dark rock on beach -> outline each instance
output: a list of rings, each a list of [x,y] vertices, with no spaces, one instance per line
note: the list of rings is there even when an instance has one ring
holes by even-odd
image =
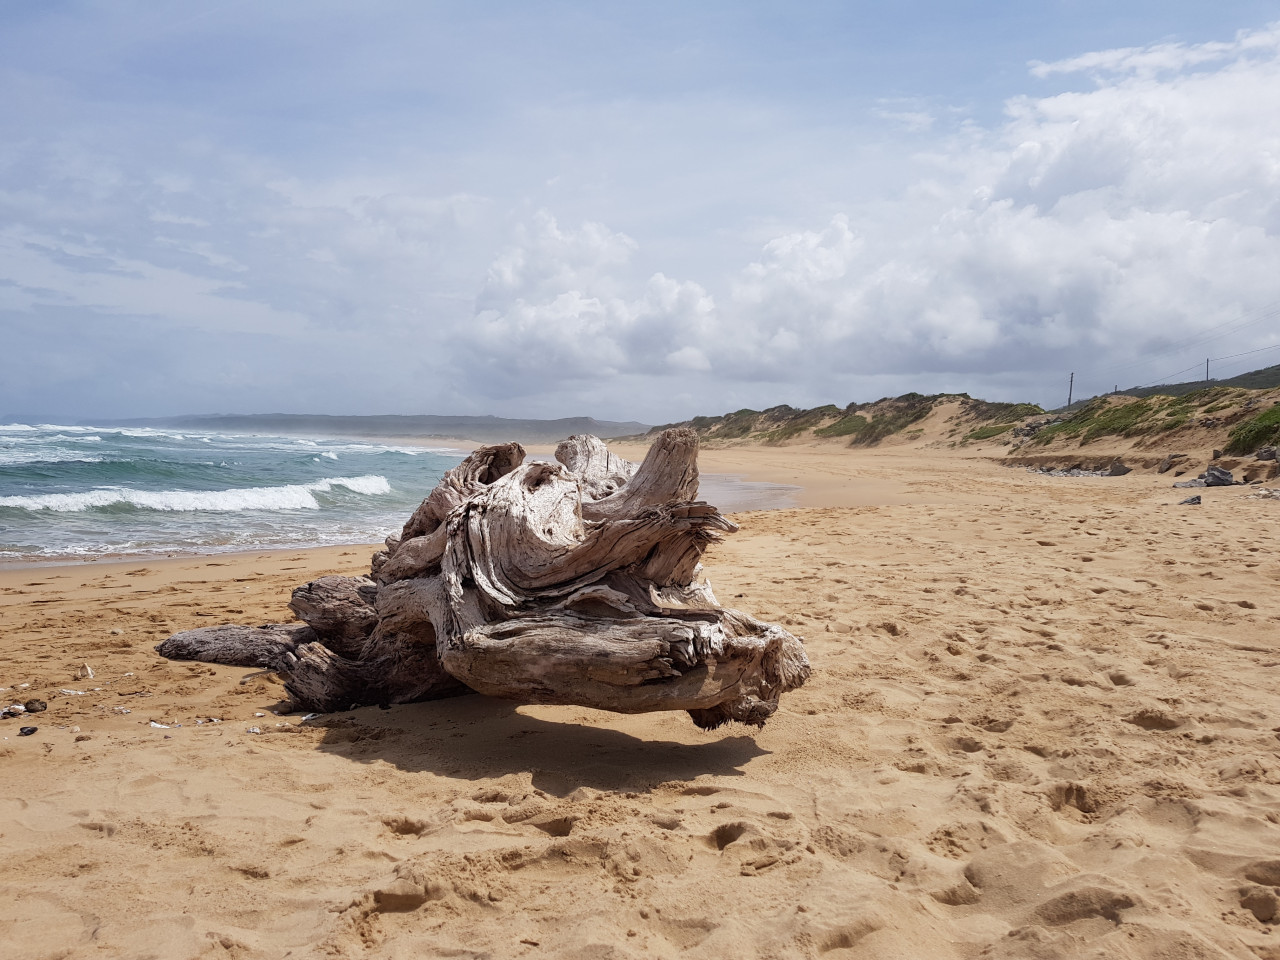
[[[1234,484],[1234,477],[1230,471],[1214,465],[1210,465],[1206,470],[1203,476],[1205,486],[1228,486]]]

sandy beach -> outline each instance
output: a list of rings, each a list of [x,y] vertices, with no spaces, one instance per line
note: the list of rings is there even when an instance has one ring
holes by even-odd
[[[1202,506],[1181,506],[1168,476],[1049,477],[999,465],[967,451],[853,450],[834,445],[704,450],[701,470],[801,486],[800,508],[736,514],[741,531],[709,552],[706,571],[722,603],[783,624],[805,640],[815,672],[760,732],[737,725],[702,733],[682,713],[626,717],[573,707],[520,707],[478,696],[312,717],[284,713],[280,685],[241,668],[165,662],[151,648],[172,632],[218,623],[287,621],[290,589],[324,573],[365,573],[372,546],[0,569],[0,696],[6,704],[43,699],[47,711],[0,722],[1,941],[14,958],[333,957],[1280,958],[1280,613],[1279,504],[1246,487],[1204,489]]]

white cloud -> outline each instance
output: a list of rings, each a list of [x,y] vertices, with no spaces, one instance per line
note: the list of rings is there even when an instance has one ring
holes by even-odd
[[[518,241],[494,259],[478,301],[474,324],[463,339],[470,349],[470,361],[489,373],[498,372],[510,378],[505,389],[525,391],[552,385],[559,379],[603,381],[625,372],[660,372],[666,369],[709,370],[706,356],[694,345],[714,318],[715,302],[697,283],[676,281],[660,273],[652,275],[640,290],[628,296],[628,268],[637,244],[630,238],[591,221],[567,230],[544,211],[518,230]]]
[[[1148,78],[1161,74],[1182,71],[1208,64],[1236,61],[1253,56],[1274,57],[1280,47],[1280,22],[1263,29],[1239,31],[1234,41],[1193,44],[1165,43],[1092,52],[1055,62],[1034,61],[1030,64],[1032,75],[1042,78],[1057,74],[1086,73],[1100,74],[1125,73]]]
[[[895,74],[892,90],[839,57],[787,59],[770,29],[752,51],[702,22],[718,53],[658,66],[648,53],[609,71],[634,34],[620,30],[617,45],[569,44],[558,32],[587,22],[571,10],[520,19],[533,33],[494,38],[487,13],[471,32],[454,15],[424,14],[416,30],[386,28],[396,21],[286,4],[280,13],[216,15],[198,31],[153,32],[108,5],[35,20],[7,38],[5,76],[20,93],[0,106],[0,331],[0,411],[74,404],[87,371],[99,370],[94,403],[114,396],[98,357],[112,355],[112,379],[134,385],[121,414],[220,408],[362,410],[670,418],[737,407],[866,399],[903,390],[959,389],[1003,399],[1060,400],[1046,385],[1073,368],[1090,389],[1148,379],[1195,361],[1178,343],[1280,300],[1280,25],[1247,32],[1221,43],[1158,43],[1033,64],[1026,86],[1063,92],[1011,98],[999,120],[981,125],[973,86],[940,89],[942,71]],[[1191,351],[1230,354],[1276,342],[1264,323]],[[659,18],[635,16],[633,26],[655,28],[646,52],[668,50],[670,35]],[[986,45],[968,53],[970,82]],[[206,393],[183,393],[202,376]],[[233,381],[199,371],[236,371]]]
[[[478,342],[487,352],[579,377],[605,379],[673,367],[697,372],[721,384],[767,381],[773,385],[756,391],[841,399],[850,375],[896,379],[903,389],[963,388],[1057,402],[1056,378],[1073,368],[1087,389],[1109,389],[1118,367],[1157,377],[1186,359],[1170,346],[1280,299],[1280,87],[1279,33],[1271,28],[1227,43],[1111,51],[1037,69],[1040,73],[1107,69],[1095,90],[1012,100],[1003,124],[984,133],[968,129],[914,159],[919,180],[895,202],[850,209],[817,226],[776,235],[713,299],[702,283],[653,278],[643,295],[629,295],[625,267],[637,244],[595,223],[566,233],[545,217],[535,235],[497,260],[486,288]],[[1279,342],[1268,329],[1254,326],[1214,351],[1231,352]]]

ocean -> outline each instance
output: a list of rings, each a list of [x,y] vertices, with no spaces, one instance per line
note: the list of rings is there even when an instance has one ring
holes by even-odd
[[[140,428],[10,424],[0,426],[0,563],[87,559],[108,556],[184,554],[377,542],[399,529],[444,473],[467,455],[465,450],[337,438],[242,435]],[[727,512],[789,505],[792,488],[704,474],[701,496]]]

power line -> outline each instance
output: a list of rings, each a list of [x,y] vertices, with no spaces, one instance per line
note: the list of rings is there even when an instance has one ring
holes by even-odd
[[[1238,333],[1257,324],[1280,317],[1280,301],[1274,301],[1245,314],[1214,325],[1187,338],[1173,342],[1159,349],[1148,352],[1143,358],[1101,369],[1095,376],[1102,380],[1117,378],[1122,371],[1145,365],[1156,359],[1186,351],[1198,345]]]
[[[1251,355],[1271,350],[1280,349],[1280,344],[1274,344],[1269,346],[1259,348],[1245,352],[1217,358],[1211,358],[1211,362],[1218,362],[1224,360],[1228,360]]]
[[[1140,385],[1127,389],[1141,389],[1148,386],[1169,384],[1173,382],[1171,378],[1190,371],[1199,369],[1200,365],[1198,362],[1191,366]]]
[[[1172,384],[1176,382],[1174,378],[1191,371],[1200,369],[1200,362],[1179,370],[1127,389],[1143,389],[1150,386]],[[1280,344],[1275,344],[1239,353],[1220,357],[1207,358],[1205,362],[1207,372],[1208,364],[1232,360],[1274,350],[1280,349]]]

